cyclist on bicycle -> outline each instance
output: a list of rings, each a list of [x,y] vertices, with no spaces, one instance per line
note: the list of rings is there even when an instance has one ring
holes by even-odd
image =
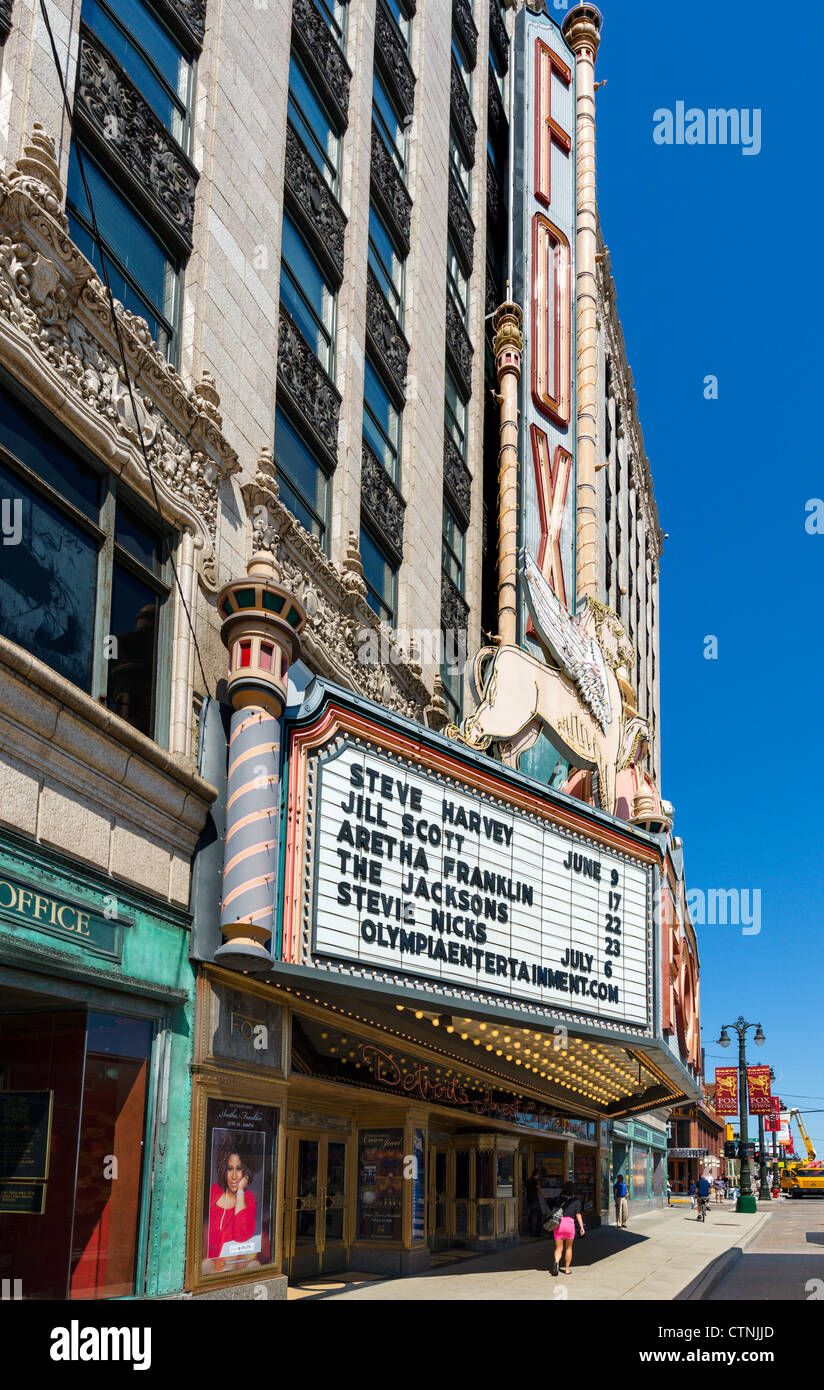
[[[699,1210],[698,1215],[698,1219],[704,1219],[710,1203],[711,1189],[711,1184],[709,1178],[703,1174],[698,1183],[697,1194],[698,1206]]]

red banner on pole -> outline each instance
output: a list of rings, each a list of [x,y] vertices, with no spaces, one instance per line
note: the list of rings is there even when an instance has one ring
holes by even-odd
[[[765,1117],[764,1126],[765,1132],[772,1133],[777,1133],[780,1129],[780,1113],[781,1105],[780,1098],[776,1096],[771,1096],[771,1110],[769,1115]]]
[[[770,1079],[770,1067],[761,1065],[747,1067],[748,1106],[750,1115],[767,1115],[772,1113],[772,1103]]]
[[[733,1115],[738,1114],[738,1067],[716,1067],[715,1072],[715,1083],[716,1087],[715,1108],[718,1114]]]

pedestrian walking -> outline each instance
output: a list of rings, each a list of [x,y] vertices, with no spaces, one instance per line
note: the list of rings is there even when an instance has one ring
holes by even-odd
[[[549,1224],[559,1218],[552,1234],[555,1242],[553,1259],[551,1265],[551,1272],[554,1277],[560,1274],[569,1275],[572,1262],[573,1246],[577,1229],[581,1236],[585,1235],[581,1200],[576,1196],[574,1187],[568,1183],[563,1188],[558,1199],[558,1207],[549,1220]],[[562,1268],[561,1263],[562,1254],[564,1263]]]
[[[618,1174],[614,1184],[614,1193],[616,1224],[620,1227],[626,1227],[628,1223],[628,1187],[622,1174]]]
[[[667,1179],[666,1185],[667,1203],[668,1207],[671,1206],[672,1193],[673,1191],[671,1183],[669,1179]]]
[[[721,1204],[724,1196],[724,1189],[725,1185],[723,1179],[719,1176],[714,1180],[713,1185],[716,1204]]]
[[[542,1225],[542,1201],[540,1189],[540,1174],[536,1168],[527,1180],[526,1187],[527,1213],[527,1221],[528,1235],[540,1237]]]
[[[695,1210],[696,1201],[697,1185],[694,1179],[689,1182],[688,1194],[690,1198],[691,1210]]]

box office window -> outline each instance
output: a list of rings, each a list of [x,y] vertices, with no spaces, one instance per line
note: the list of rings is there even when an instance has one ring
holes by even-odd
[[[0,1264],[4,1278],[8,1273],[21,1280],[26,1298],[90,1299],[129,1296],[140,1292],[137,1262],[149,1072],[154,1025],[147,1020],[92,1011],[12,1012],[0,1016],[0,1043],[4,1089],[25,1094],[31,1102],[39,1094],[51,1097],[51,1121],[45,1160],[42,1212],[0,1214]],[[20,1125],[25,1126],[26,1113],[20,1108]],[[26,1154],[26,1145],[20,1141],[17,1153]]]
[[[169,588],[167,573],[170,535],[107,473],[99,472],[0,386],[0,504],[2,508],[2,544],[0,548],[0,632],[73,683],[106,703],[110,709],[149,737],[157,737],[160,720],[158,674]]]
[[[403,1172],[404,1150],[404,1129],[388,1129],[359,1131],[358,1175],[357,1236],[358,1240],[398,1242],[402,1241],[404,1179]]]

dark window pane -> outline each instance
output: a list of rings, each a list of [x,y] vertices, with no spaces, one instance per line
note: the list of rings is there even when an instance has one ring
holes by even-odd
[[[150,326],[154,335],[160,322],[170,323],[173,317],[177,266],[143,221],[124,200],[85,151],[83,163],[99,231],[106,248],[112,283],[112,292],[132,311],[154,319]],[[73,144],[70,159],[68,183],[68,199],[72,237],[100,272],[100,259],[91,235],[91,218],[80,174],[76,148]]]
[[[183,137],[183,100],[186,96],[188,65],[176,43],[139,0],[117,0],[110,6],[103,0],[82,0],[82,19],[125,70],[158,117],[179,142]]]
[[[337,183],[339,140],[332,126],[330,119],[302,69],[293,57],[290,65],[288,114],[308,153],[334,192]]]
[[[69,452],[68,446],[9,392],[0,389],[0,444],[86,515],[96,521],[99,515],[100,480],[97,473]]]
[[[275,453],[278,472],[281,498],[302,524],[322,541],[325,535],[328,482],[325,472],[286,417],[278,410],[276,418]]]
[[[113,567],[111,628],[112,648],[109,656],[107,702],[109,709],[150,737],[154,729],[155,666],[160,600],[156,591],[117,562]]]
[[[378,459],[383,463],[393,480],[397,480],[400,425],[400,416],[378,374],[367,358],[365,366],[364,395],[365,406],[363,425],[364,436]]]
[[[389,151],[401,172],[404,172],[406,148],[406,134],[401,120],[379,76],[375,74],[373,82],[373,114],[376,126]]]
[[[0,632],[75,684],[86,690],[90,689],[97,571],[97,544],[84,530],[0,463],[0,501],[3,523],[0,541]]]
[[[386,622],[393,625],[395,616],[395,579],[396,571],[367,530],[362,527],[360,539],[360,549],[368,591],[367,600],[375,612]]]
[[[160,576],[162,568],[162,538],[158,531],[143,521],[128,507],[118,502],[115,525],[115,538],[117,543],[155,575]]]

